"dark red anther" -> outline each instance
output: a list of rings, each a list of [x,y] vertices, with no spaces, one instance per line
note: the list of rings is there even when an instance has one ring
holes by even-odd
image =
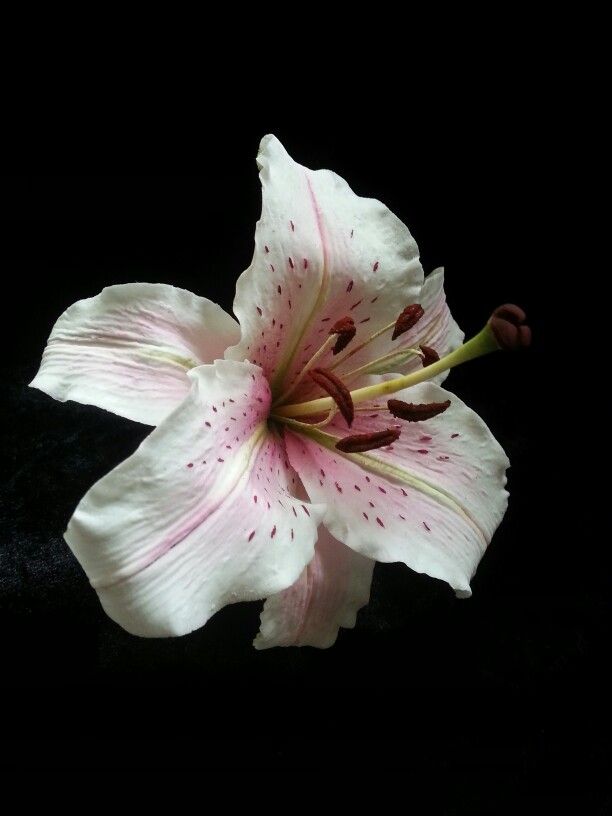
[[[393,416],[410,422],[424,421],[432,418],[446,411],[450,404],[450,400],[438,403],[414,404],[395,399],[390,399],[387,403],[388,409]]]
[[[524,350],[531,344],[531,328],[524,324],[527,315],[520,307],[514,304],[504,304],[496,309],[489,320],[489,324],[496,341],[502,350]]]
[[[440,359],[439,355],[436,350],[428,346],[421,345],[419,347],[423,355],[421,359],[423,367],[426,367],[436,362]]]
[[[382,431],[362,434],[357,434],[345,437],[336,443],[335,447],[341,451],[349,453],[359,453],[387,446],[396,441],[400,435],[400,431],[396,429],[387,429]]]
[[[337,335],[337,339],[332,351],[333,355],[336,355],[346,347],[354,337],[356,333],[356,329],[353,318],[347,316],[338,320],[330,330],[329,335]]]
[[[424,311],[420,304],[411,304],[405,308],[397,318],[391,339],[393,340],[413,327],[424,316]]]
[[[354,417],[354,406],[350,392],[342,381],[334,373],[322,368],[316,368],[309,372],[310,376],[314,382],[327,392],[337,405],[350,428]]]

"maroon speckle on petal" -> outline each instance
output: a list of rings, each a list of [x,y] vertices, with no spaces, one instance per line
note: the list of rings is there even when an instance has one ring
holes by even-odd
[[[338,492],[341,493],[342,493],[342,487],[337,483],[339,482],[335,482],[335,486]]]
[[[292,527],[291,529],[291,538],[293,541],[294,537],[294,531]]]
[[[219,458],[216,460],[220,463],[224,463],[224,459],[223,458]]]
[[[272,530],[270,535],[271,539],[272,537],[273,539],[276,534],[276,525],[275,525]]]
[[[292,220],[290,222],[291,230],[294,231],[295,231],[295,226]]]
[[[292,510],[295,517],[297,517],[297,513],[295,507],[296,506],[292,506]]]
[[[362,513],[365,519],[368,520],[369,520],[369,518],[366,512],[364,512]]]
[[[251,541],[255,535],[255,530],[254,530],[249,534],[248,539],[248,541]]]
[[[307,516],[310,516],[310,514],[306,506],[305,505],[301,505],[303,509]]]
[[[266,253],[269,253],[269,247],[266,245],[264,245],[264,249]]]
[[[211,427],[212,427],[210,422],[209,421],[205,421],[205,425],[210,428]]]
[[[354,282],[353,280],[350,280],[347,287],[346,291],[347,293],[351,292],[352,288],[353,288]]]
[[[384,528],[385,525],[384,524],[382,520],[378,517],[376,517],[376,520],[379,525]]]
[[[380,492],[382,492],[384,495],[387,492],[383,487],[379,486],[378,488]]]
[[[303,261],[303,265],[304,269],[307,269],[308,267],[308,259],[304,258]]]
[[[255,504],[257,503],[258,499],[257,495],[254,495],[253,498]]]
[[[187,462],[187,467],[189,468],[193,468],[193,462],[189,462],[188,464]]]
[[[260,316],[262,316],[262,310],[258,305],[256,308],[259,315]]]
[[[380,262],[376,261],[373,266],[373,270],[375,273],[378,269],[379,267],[379,263]]]
[[[453,433],[452,435],[451,433],[451,438],[455,438],[460,436],[460,434],[458,433]]]
[[[358,491],[359,492],[361,492],[361,490],[359,486],[358,485],[354,485],[354,489]]]
[[[279,295],[282,294],[282,289],[280,283],[277,287],[277,291]]]
[[[420,454],[427,454],[430,452],[426,449],[419,449],[416,451]]]
[[[407,497],[408,494],[407,493],[402,487],[401,489],[402,495],[406,497]]]
[[[423,522],[422,522],[425,529],[429,532],[430,530],[430,528],[424,520]]]
[[[288,259],[289,264],[292,270],[293,268],[294,270],[294,263],[292,258],[290,256]]]

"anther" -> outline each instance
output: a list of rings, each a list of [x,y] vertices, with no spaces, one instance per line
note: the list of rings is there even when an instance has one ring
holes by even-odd
[[[438,403],[428,403],[420,404],[408,403],[401,400],[391,399],[387,401],[387,406],[392,416],[411,422],[425,421],[432,418],[446,411],[451,404],[450,400]]]
[[[329,335],[337,335],[337,339],[332,351],[333,355],[335,355],[344,350],[354,337],[356,333],[356,329],[353,318],[347,316],[338,320],[330,330]]]
[[[504,350],[524,350],[531,344],[531,328],[524,324],[527,315],[519,306],[512,304],[504,304],[495,310],[488,322],[492,333],[500,348]]]
[[[341,451],[349,453],[359,453],[387,446],[396,441],[400,435],[400,431],[396,429],[387,429],[382,431],[362,434],[357,434],[345,437],[336,443],[335,447]]]
[[[391,339],[394,340],[399,336],[415,326],[418,321],[424,316],[424,310],[420,304],[411,304],[402,311],[396,321]]]
[[[318,385],[333,399],[350,428],[354,417],[354,408],[351,393],[342,381],[334,373],[322,368],[315,368],[309,372],[310,377]]]
[[[440,359],[439,355],[436,350],[431,347],[423,345],[420,345],[419,348],[422,353],[422,366],[426,367],[436,362]]]

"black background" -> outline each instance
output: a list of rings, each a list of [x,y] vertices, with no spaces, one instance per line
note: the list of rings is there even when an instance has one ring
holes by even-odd
[[[4,698],[41,738],[106,738],[114,756],[137,764],[142,754],[134,740],[173,735],[173,754],[185,758],[185,740],[200,737],[199,750],[213,766],[232,767],[355,766],[367,756],[372,765],[407,767],[427,775],[451,760],[467,775],[480,766],[510,789],[524,773],[541,778],[545,769],[571,787],[577,772],[601,769],[605,752],[599,703],[606,681],[598,651],[610,632],[604,573],[589,561],[586,528],[574,535],[573,518],[578,500],[557,452],[564,437],[555,369],[558,313],[551,304],[550,246],[564,239],[562,225],[551,226],[545,218],[550,168],[547,140],[534,123],[539,100],[505,98],[505,105],[483,97],[487,110],[437,99],[408,125],[390,118],[374,101],[363,113],[348,108],[334,119],[265,111],[236,125],[217,119],[199,131],[198,158],[186,160],[175,147],[167,175],[21,175],[2,178],[1,273],[12,289],[3,302],[7,337],[2,357],[1,615]],[[453,372],[446,383],[484,418],[511,458],[509,510],[476,574],[471,600],[457,602],[448,586],[397,565],[376,566],[370,605],[360,612],[355,630],[342,630],[332,650],[285,649],[257,652],[250,645],[258,627],[258,603],[225,608],[201,630],[175,640],[140,640],[125,633],[103,614],[93,590],[61,537],[70,516],[85,490],[133,451],[149,430],[93,407],[59,403],[26,386],[35,374],[52,323],[74,300],[95,295],[105,284],[156,280],[189,289],[231,308],[235,279],[250,261],[260,198],[255,159],[259,137],[274,131],[295,159],[312,168],[330,167],[346,178],[357,193],[380,198],[407,223],[419,244],[425,272],[444,264],[450,308],[468,336],[479,329],[494,307],[509,300],[525,307],[534,333],[534,346],[526,355],[493,355]],[[230,755],[205,741],[229,734],[237,741]],[[41,742],[37,761],[56,762]],[[354,740],[354,750],[335,750],[342,739]],[[72,762],[88,764],[73,743]],[[297,739],[321,739],[313,750]],[[168,167],[152,159],[152,170]]]

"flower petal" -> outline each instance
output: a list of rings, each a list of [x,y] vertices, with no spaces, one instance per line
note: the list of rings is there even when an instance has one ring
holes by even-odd
[[[335,643],[340,627],[353,628],[358,610],[368,603],[374,562],[351,550],[336,539],[322,526],[319,530],[319,535],[313,559],[292,586],[282,592],[267,598],[261,616],[261,627],[253,645],[258,649],[265,649],[277,646],[311,646],[326,649]]]
[[[393,320],[404,306],[417,298],[424,279],[418,256],[418,248],[407,227],[379,201],[358,197],[340,177],[328,170],[312,171],[295,163],[275,137],[267,135],[262,141],[258,157],[263,193],[262,216],[257,226],[253,262],[238,281],[234,310],[241,324],[242,336],[239,344],[226,354],[233,359],[248,358],[260,365],[279,391],[282,382],[290,384],[303,365],[322,344],[335,321],[347,315],[353,317],[358,328],[357,342]],[[321,358],[321,366],[326,366],[327,356]]]
[[[185,290],[162,284],[133,283],[107,287],[97,296],[76,302],[61,315],[52,330],[39,371],[30,385],[61,401],[70,400],[97,406],[142,423],[154,425],[163,420],[189,392],[190,384],[186,374],[189,369],[223,356],[224,350],[239,338],[239,328],[234,320],[216,304]]]
[[[322,510],[292,495],[292,489],[297,480],[285,456],[282,442],[268,432],[266,422],[271,390],[260,370],[248,363],[221,361],[191,370],[192,390],[182,404],[142,443],[137,452],[91,488],[77,508],[64,537],[83,566],[108,615],[131,633],[146,636],[182,635],[202,625],[224,604],[265,597],[291,586],[312,557]]]
[[[413,569],[447,581],[460,595],[470,595],[469,582],[505,511],[507,499],[505,472],[509,461],[483,421],[454,395],[431,383],[425,383],[396,394],[398,398],[417,403],[452,401],[449,410],[426,422],[401,423],[401,438],[388,447],[359,454],[344,454],[333,447],[334,439],[341,435],[337,420],[329,425],[330,435],[315,431],[320,442],[291,432],[285,435],[289,460],[298,473],[312,501],[328,501],[325,523],[333,535],[358,552],[382,562],[402,561]],[[372,415],[358,413],[351,431],[355,433],[367,433],[388,425],[399,425],[387,415],[374,410]],[[336,496],[337,501],[329,501],[330,492]]]

